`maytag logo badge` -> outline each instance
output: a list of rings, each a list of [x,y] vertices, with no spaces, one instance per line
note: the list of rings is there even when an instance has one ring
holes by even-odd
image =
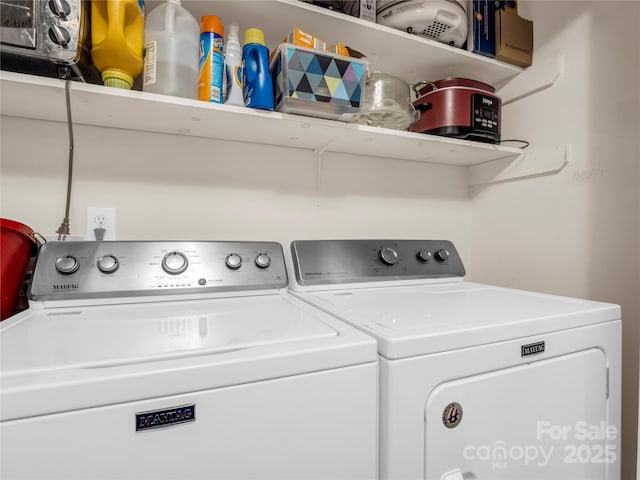
[[[72,290],[79,289],[79,284],[53,284],[52,286],[53,290]]]
[[[534,354],[541,353],[545,351],[545,341],[540,341],[542,342],[538,342],[521,346],[521,355],[522,357]]]
[[[140,431],[165,427],[183,423],[191,422],[195,421],[195,404],[191,404],[160,410],[156,410],[144,412],[136,413],[136,431]]]

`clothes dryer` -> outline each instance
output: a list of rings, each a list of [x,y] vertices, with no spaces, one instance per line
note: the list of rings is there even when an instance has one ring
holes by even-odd
[[[380,362],[380,479],[422,480],[556,480],[619,479],[621,379],[621,313],[618,305],[562,297],[466,282],[462,261],[451,241],[383,240],[293,241],[287,252],[294,295],[377,339]]]
[[[0,323],[0,397],[1,477],[42,479],[139,478],[168,479],[375,479],[377,474],[377,353],[374,339],[289,294],[282,248],[278,243],[248,242],[53,242],[41,247],[30,292],[30,309]]]

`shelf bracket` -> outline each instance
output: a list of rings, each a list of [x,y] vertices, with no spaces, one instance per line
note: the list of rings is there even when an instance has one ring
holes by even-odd
[[[535,177],[557,174],[565,168],[570,161],[570,145],[555,145],[548,148],[537,148],[526,150],[516,158],[503,158],[468,167],[468,183],[470,187],[490,184],[501,183]]]
[[[317,147],[316,146],[313,150],[316,168],[316,173],[315,177],[316,185],[316,193],[319,198],[320,191],[320,182],[322,170],[322,166],[323,156],[326,151],[330,145],[335,139],[331,139],[321,146]]]
[[[561,56],[557,56],[545,62],[533,65],[504,85],[496,92],[502,101],[502,107],[512,103],[553,86],[561,76],[563,71],[563,60]]]

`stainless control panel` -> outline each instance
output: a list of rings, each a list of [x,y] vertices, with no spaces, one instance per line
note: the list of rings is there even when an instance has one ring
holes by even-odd
[[[451,241],[441,240],[313,240],[311,241],[293,241],[290,247],[296,281],[303,286],[330,284],[438,278],[461,277],[465,276],[465,270],[457,251]]]
[[[285,288],[288,284],[282,248],[279,243],[271,242],[161,241],[101,242],[49,242],[42,247],[39,253],[30,290],[30,299],[37,300],[104,298],[252,290]]]

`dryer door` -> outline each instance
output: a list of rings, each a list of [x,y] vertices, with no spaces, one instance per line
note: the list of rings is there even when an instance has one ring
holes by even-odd
[[[615,439],[617,433],[615,427],[607,425],[606,410],[608,393],[607,360],[602,350],[590,349],[585,351],[443,383],[432,391],[427,400],[425,420],[425,471],[427,480],[469,480],[580,479],[607,479],[607,464],[616,460]]]

